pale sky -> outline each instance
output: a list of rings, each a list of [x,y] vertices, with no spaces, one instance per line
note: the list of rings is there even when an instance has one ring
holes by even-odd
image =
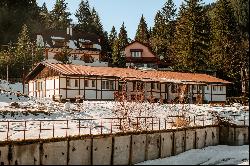
[[[142,14],[143,14],[147,23],[148,28],[154,26],[154,18],[158,10],[162,8],[166,0],[89,0],[90,7],[92,8],[94,7],[98,13],[101,19],[102,24],[104,29],[109,33],[114,24],[118,34],[123,21],[125,25],[129,38],[134,39],[137,27]],[[73,23],[77,23],[77,20],[74,15],[79,6],[80,0],[65,0],[68,4],[68,11],[72,12],[71,18],[73,19]],[[45,2],[49,11],[52,9],[56,0],[37,0],[39,7]],[[178,9],[182,1],[182,0],[173,0]],[[216,0],[202,0],[206,4],[214,2]]]

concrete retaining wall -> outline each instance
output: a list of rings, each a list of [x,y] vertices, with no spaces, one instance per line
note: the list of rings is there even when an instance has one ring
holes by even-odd
[[[146,143],[146,134],[142,134],[138,135],[132,135],[131,157],[131,164],[135,164],[140,162],[145,161],[145,157]]]
[[[185,151],[187,151],[191,149],[195,149],[196,145],[195,142],[196,144],[195,140],[196,142],[196,134],[194,129],[192,130],[186,130],[186,140],[185,147]]]
[[[69,142],[69,160],[68,164],[71,165],[91,165],[91,147],[92,139],[86,139],[84,140],[73,140]]]
[[[95,137],[81,138],[75,140],[63,139],[66,141],[48,142],[49,140],[29,143],[24,141],[21,144],[17,142],[8,142],[4,144],[0,141],[0,165],[14,165],[18,164],[35,165],[101,165],[129,165],[134,164],[148,160],[167,157],[172,155],[176,155],[188,150],[196,148],[199,149],[207,146],[211,146],[220,144],[237,145],[249,144],[248,137],[249,139],[248,127],[221,127],[211,127],[189,128],[178,130],[171,130],[149,133],[136,133],[124,134],[123,136],[117,135],[108,135]]]
[[[56,142],[44,143],[42,147],[41,160],[42,165],[67,165],[67,152],[68,142],[66,141],[62,141],[60,142]]]
[[[113,161],[113,165],[129,165],[130,159],[130,147],[131,137],[130,135],[128,136],[124,136],[114,137],[114,148]]]
[[[185,131],[178,131],[174,133],[174,155],[180,154],[181,153],[185,151]]]
[[[108,137],[104,138],[97,138],[93,139],[93,165],[111,165],[111,161],[112,147],[112,137]]]
[[[9,163],[12,165],[39,165],[40,163],[40,155],[39,148],[40,144],[38,143],[33,143],[35,144],[21,145],[14,145],[12,149],[12,155],[13,157],[11,162]]]
[[[245,144],[249,144],[249,136],[248,129],[249,131],[248,127],[245,127],[241,128],[235,128],[234,132],[235,138],[235,145],[240,146]]]
[[[5,145],[5,146],[0,147],[0,164],[3,165],[9,165],[8,155],[9,149],[9,145]]]
[[[147,142],[146,147],[146,160],[153,160],[159,158],[160,158],[160,141],[161,141],[160,137],[160,133],[155,133],[153,134],[147,134],[146,138]]]
[[[166,133],[161,133],[161,158],[163,158],[171,156],[173,151],[173,132],[164,132]]]
[[[201,149],[205,147],[207,135],[206,128],[202,128],[204,129],[196,129],[196,147],[197,149]]]

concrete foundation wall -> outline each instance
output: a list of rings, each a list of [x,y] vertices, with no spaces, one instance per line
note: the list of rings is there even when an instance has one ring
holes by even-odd
[[[174,134],[174,154],[176,155],[181,153],[185,151],[185,131],[176,131]]]
[[[160,133],[157,133],[153,134],[147,134],[146,141],[147,139],[146,150],[146,160],[153,160],[159,158],[160,158]]]
[[[9,145],[4,145],[6,146],[0,146],[0,155],[1,153],[0,158],[0,164],[3,165],[9,165],[8,155],[9,149]]]
[[[235,145],[240,146],[245,144],[249,144],[249,138],[248,127],[243,127],[245,128],[235,128],[234,131]]]
[[[40,144],[38,143],[34,143],[36,144],[20,145],[14,145],[12,149],[12,155],[13,157],[11,162],[9,163],[12,165],[39,165],[40,163],[40,153],[39,148]]]
[[[124,136],[116,135],[109,135],[73,140],[64,139],[65,141],[54,142],[42,141],[36,143],[34,142],[30,143],[24,141],[22,144],[18,143],[6,142],[10,145],[0,144],[0,165],[7,165],[9,164],[14,165],[25,165],[75,165],[130,165],[149,160],[166,157],[179,154],[183,152],[194,148],[199,149],[203,148],[206,146],[211,146],[220,144],[233,145],[241,145],[249,143],[248,137],[249,139],[248,127],[227,127],[220,126],[215,127],[187,128],[180,130],[163,131],[145,134],[133,133]]]
[[[69,160],[68,165],[91,165],[91,139],[85,139],[83,140],[73,140],[69,142]]]
[[[135,164],[140,162],[145,161],[145,157],[146,143],[146,134],[141,134],[139,135],[132,135],[132,139],[131,160],[131,164]]]
[[[173,132],[168,132],[164,133],[161,133],[161,158],[163,158],[168,157],[172,155],[173,145]]]
[[[205,147],[206,145],[205,146],[206,142],[206,139],[207,135],[206,128],[202,128],[204,129],[196,129],[196,149],[201,149]]]
[[[112,145],[112,137],[108,137],[104,138],[97,138],[93,139],[93,165],[110,165],[111,163]]]
[[[128,136],[124,136],[114,137],[114,147],[113,151],[114,149],[113,158],[113,165],[129,165],[130,155],[129,157],[130,151],[130,147],[131,137],[130,135]]]
[[[67,149],[68,143],[67,141],[63,141],[61,142],[57,142],[45,143],[43,144],[43,148],[41,156],[41,161],[42,165],[67,165]]]
[[[186,133],[186,140],[185,149],[186,151],[191,149],[195,149],[195,145],[196,147],[195,143],[196,139],[195,141],[196,137],[195,138],[196,134],[195,136],[195,130],[187,130]]]

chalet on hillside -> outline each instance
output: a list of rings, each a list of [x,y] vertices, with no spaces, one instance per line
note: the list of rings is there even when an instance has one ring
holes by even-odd
[[[100,38],[95,34],[91,33],[87,33],[73,30],[71,26],[65,30],[52,30],[48,31],[40,32],[36,34],[36,41],[37,45],[44,47],[45,47],[45,51],[44,55],[47,60],[55,59],[55,56],[63,50],[66,50],[70,55],[69,60],[74,64],[75,60],[77,62],[81,61],[89,64],[81,64],[84,65],[103,66],[108,66],[108,62],[100,62],[101,57],[101,53]],[[95,63],[97,64],[92,64]]]
[[[129,101],[140,99],[141,100],[160,101],[166,103],[170,103],[177,100],[180,101],[186,99],[190,104],[200,100],[209,102],[213,101],[226,102],[226,85],[230,83],[230,82],[204,74],[185,73],[165,71],[146,71],[127,68],[97,67],[86,66],[67,64],[56,64],[45,62],[39,64],[27,75],[26,80],[28,83],[28,95],[40,98],[50,98],[56,100],[75,100],[78,98],[85,100],[115,100],[123,96]]]
[[[168,64],[163,64],[163,62],[161,62],[159,57],[152,51],[150,47],[138,41],[133,41],[125,47],[124,53],[126,60],[126,66],[129,67],[138,67],[157,68],[160,66],[165,66]]]

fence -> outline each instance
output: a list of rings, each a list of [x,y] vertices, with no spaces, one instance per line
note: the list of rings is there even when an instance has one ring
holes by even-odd
[[[169,116],[165,118],[147,117],[138,117],[120,118],[84,119],[51,120],[0,120],[0,140],[7,140],[24,139],[22,140],[30,139],[51,138],[72,136],[81,135],[94,135],[111,134],[119,132],[149,131],[158,130],[165,130],[170,129],[181,128],[191,126],[198,126],[217,125],[218,121],[217,117],[213,116],[209,118],[203,114],[199,115],[186,117],[175,115]],[[247,125],[246,124],[246,119],[244,115],[244,119],[241,120],[243,126]],[[232,115],[231,119],[234,120],[237,115]]]
[[[67,137],[58,139],[33,140],[6,142],[0,145],[0,153],[1,151],[0,162],[3,165],[45,165],[49,164],[54,165],[58,164],[61,165],[121,165],[135,164],[144,161],[176,155],[191,149],[200,149],[207,146],[212,146],[220,144],[221,139],[228,137],[228,140],[235,145],[239,145],[248,144],[248,127],[225,127],[229,129],[227,130],[222,129],[218,126],[208,126],[204,127],[197,127],[157,131],[137,132],[118,134],[95,135],[83,137]],[[229,142],[223,142],[227,144]]]

